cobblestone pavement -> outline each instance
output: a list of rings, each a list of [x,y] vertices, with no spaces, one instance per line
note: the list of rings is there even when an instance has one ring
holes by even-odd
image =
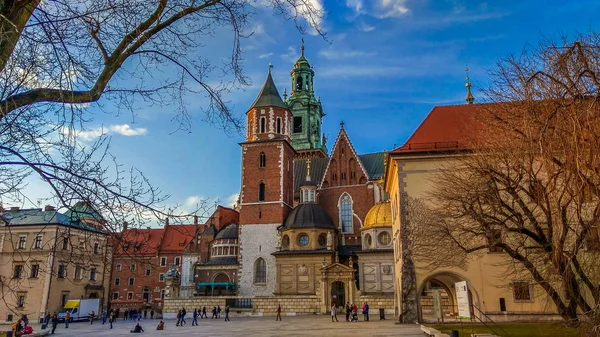
[[[343,315],[338,323],[332,323],[329,316],[321,315],[284,317],[282,322],[275,321],[275,317],[233,317],[230,322],[224,322],[223,319],[217,320],[207,319],[199,320],[199,326],[191,326],[191,318],[187,319],[187,324],[182,327],[175,327],[175,320],[165,320],[165,331],[155,331],[158,320],[142,320],[141,324],[145,331],[140,336],[238,336],[340,336],[346,337],[351,336],[395,336],[422,337],[423,335],[418,325],[399,325],[392,321],[387,320],[383,321],[376,320],[352,323],[345,322]],[[136,324],[132,321],[124,321],[120,319],[114,323],[114,327],[111,331],[108,324],[102,325],[100,321],[91,325],[87,322],[80,322],[72,323],[68,329],[64,329],[64,323],[58,326],[55,336],[86,336],[90,337],[115,336],[139,336],[129,332]]]

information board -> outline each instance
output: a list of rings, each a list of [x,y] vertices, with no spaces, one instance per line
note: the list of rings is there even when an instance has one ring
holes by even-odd
[[[468,292],[467,283],[466,281],[456,282],[455,285],[457,302],[458,310],[458,315],[460,318],[471,319],[471,314],[470,305]]]

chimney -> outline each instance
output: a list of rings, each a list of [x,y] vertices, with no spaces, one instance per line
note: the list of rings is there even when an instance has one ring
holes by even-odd
[[[194,215],[193,220],[194,218],[194,223],[192,224],[197,225],[198,225],[198,216],[196,215]]]
[[[55,207],[50,205],[46,205],[44,208],[44,211],[48,212],[51,211],[55,211]]]
[[[10,210],[12,212],[17,212],[21,209],[17,206],[13,206],[15,207],[11,207]]]
[[[123,223],[122,229],[123,228],[122,230],[123,232],[127,230],[128,228],[128,224],[125,220]]]

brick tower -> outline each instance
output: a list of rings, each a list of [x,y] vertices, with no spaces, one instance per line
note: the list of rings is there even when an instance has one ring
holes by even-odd
[[[277,250],[278,234],[277,228],[292,209],[293,201],[293,162],[296,152],[291,144],[291,132],[292,114],[281,98],[272,78],[270,68],[269,73],[259,95],[247,112],[247,128],[246,141],[240,144],[242,148],[242,174],[240,196],[240,270],[238,274],[238,293],[244,296],[267,296],[273,294],[276,274],[275,259],[271,254]]]

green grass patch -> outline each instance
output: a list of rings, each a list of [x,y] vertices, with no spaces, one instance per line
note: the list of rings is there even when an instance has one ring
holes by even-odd
[[[500,324],[496,325],[492,324],[488,324],[491,328],[491,330],[487,327],[481,324],[477,324],[463,323],[463,325],[457,324],[445,324],[443,328],[442,325],[434,325],[426,324],[426,326],[430,326],[442,332],[450,333],[450,330],[459,330],[459,337],[470,337],[472,333],[489,333],[503,337],[579,337],[578,330],[566,327],[563,323],[553,322],[551,323],[520,323]],[[501,327],[505,332],[500,329]]]

